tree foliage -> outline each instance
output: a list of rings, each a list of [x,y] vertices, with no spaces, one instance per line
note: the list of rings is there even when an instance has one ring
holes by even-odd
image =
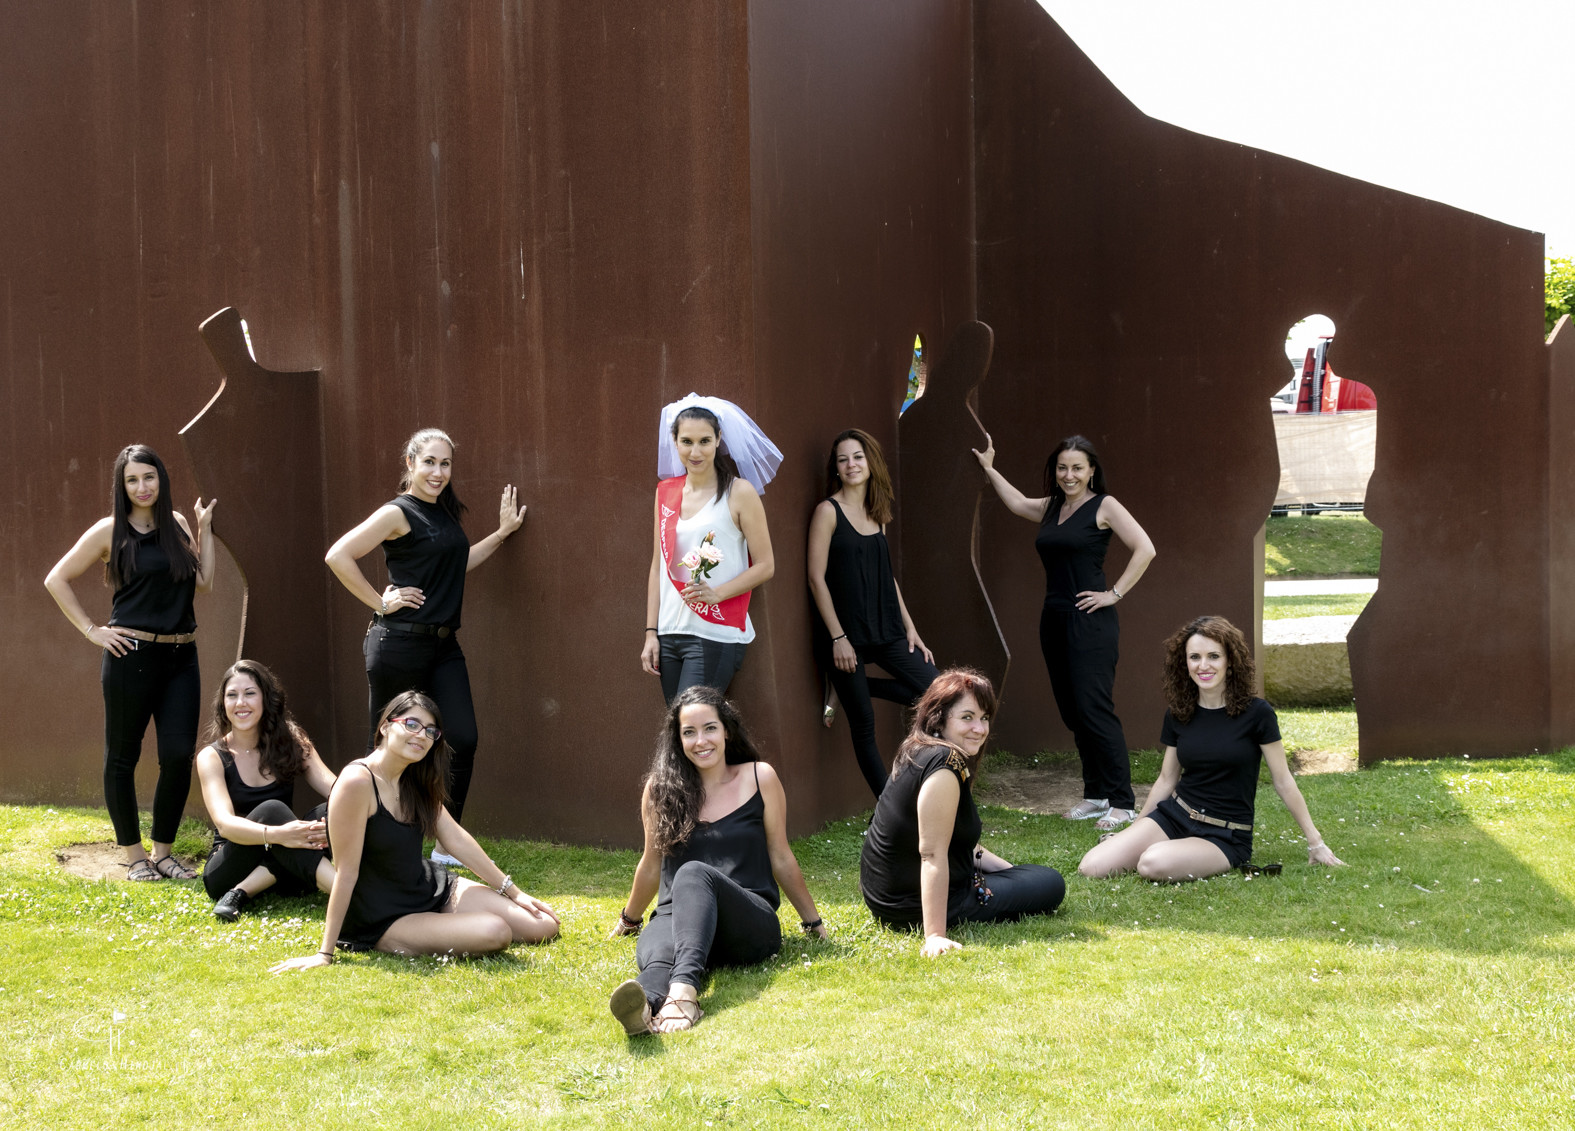
[[[1550,258],[1546,261],[1545,296],[1545,334],[1550,334],[1561,316],[1575,311],[1575,261],[1570,258]]]

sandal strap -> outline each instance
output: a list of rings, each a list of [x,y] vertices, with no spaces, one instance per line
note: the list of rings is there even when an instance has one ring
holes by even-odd
[[[166,878],[192,879],[196,877],[197,873],[183,864],[171,854],[166,855],[154,861],[152,865],[157,872]],[[163,866],[165,861],[170,862],[171,868],[167,871]]]
[[[704,1016],[704,1012],[695,999],[668,997],[657,1014],[658,1018],[671,1007],[676,1010],[679,1016],[693,1026]]]

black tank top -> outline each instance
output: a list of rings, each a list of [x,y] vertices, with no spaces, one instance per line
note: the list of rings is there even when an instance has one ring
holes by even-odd
[[[376,804],[375,813],[367,820],[359,872],[340,933],[341,940],[356,947],[373,947],[396,919],[409,914],[436,911],[447,901],[451,880],[448,872],[422,856],[423,836],[419,826],[396,820],[384,805],[374,776],[372,782]],[[368,768],[363,759],[350,763]]]
[[[1076,611],[1076,594],[1085,591],[1102,591],[1108,588],[1103,570],[1103,564],[1113,531],[1099,528],[1096,520],[1103,496],[1096,494],[1081,506],[1061,525],[1056,522],[1060,507],[1049,506],[1038,533],[1035,545],[1046,572],[1046,607],[1062,611]]]
[[[671,914],[671,884],[680,865],[696,860],[714,866],[745,889],[761,896],[774,908],[779,907],[780,895],[771,866],[764,825],[764,804],[758,787],[758,770],[756,766],[756,791],[749,799],[716,821],[698,823],[688,840],[673,852],[663,857],[657,914]]]
[[[390,581],[397,586],[413,586],[422,589],[425,600],[419,608],[402,608],[388,614],[385,619],[459,628],[470,544],[460,524],[451,517],[441,504],[425,502],[408,494],[402,494],[391,501],[407,516],[410,533],[383,543]]]
[[[854,528],[839,504],[833,499],[836,521],[828,551],[825,579],[837,617],[851,645],[888,643],[905,637],[891,562],[889,545],[883,530],[865,536]]]
[[[289,806],[292,802],[294,787],[293,782],[271,781],[262,786],[250,786],[241,777],[232,754],[221,746],[214,746],[223,766],[226,785],[231,800],[233,812],[238,816],[244,817],[265,801],[278,800]]]
[[[193,607],[196,580],[195,573],[178,583],[170,576],[170,559],[158,542],[157,529],[144,533],[131,532],[135,553],[134,567],[113,594],[112,611],[108,624],[164,635],[191,633],[196,629]]]

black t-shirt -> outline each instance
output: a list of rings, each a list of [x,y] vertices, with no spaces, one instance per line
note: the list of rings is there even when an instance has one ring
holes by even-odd
[[[1260,746],[1281,740],[1275,710],[1263,699],[1254,699],[1240,715],[1233,718],[1223,708],[1209,709],[1198,706],[1188,724],[1177,723],[1167,709],[1162,726],[1162,745],[1176,747],[1182,774],[1175,792],[1191,807],[1210,816],[1239,823],[1252,823],[1261,756]]]
[[[470,545],[461,525],[438,503],[429,503],[408,494],[402,494],[391,501],[407,515],[410,533],[383,543],[390,581],[397,586],[413,586],[423,590],[424,602],[419,608],[400,608],[386,615],[388,620],[459,628]]]
[[[950,772],[958,778],[961,790],[948,853],[948,920],[954,920],[972,896],[973,854],[983,826],[971,793],[971,775],[964,757],[946,746],[927,747],[892,778],[879,798],[861,853],[860,888],[871,911],[887,921],[921,923],[919,835],[917,808],[919,793],[925,781],[935,773]]]

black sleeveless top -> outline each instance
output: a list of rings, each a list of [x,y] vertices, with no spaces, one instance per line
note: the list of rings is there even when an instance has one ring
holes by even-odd
[[[756,768],[756,791],[750,798],[716,821],[698,823],[687,841],[663,858],[658,902],[655,915],[671,914],[671,885],[680,865],[696,860],[712,865],[746,889],[762,897],[774,908],[779,907],[780,895],[770,862],[764,823],[764,803],[759,788]]]
[[[828,550],[825,578],[835,612],[851,645],[879,644],[904,639],[905,635],[891,562],[889,545],[883,530],[864,536],[855,529],[838,503],[831,499],[837,519]]]
[[[113,595],[112,612],[108,624],[163,635],[191,633],[196,629],[193,607],[196,580],[195,573],[179,583],[170,576],[170,559],[158,542],[156,529],[145,533],[131,532],[135,553],[135,564]]]
[[[394,585],[419,587],[423,592],[425,601],[419,608],[400,608],[386,615],[386,620],[438,625],[459,629],[470,544],[460,524],[438,503],[427,503],[409,494],[401,494],[391,501],[406,515],[410,528],[410,533],[383,543],[389,578]]]
[[[1077,593],[1085,591],[1102,591],[1108,588],[1103,570],[1104,561],[1113,531],[1099,528],[1096,517],[1104,495],[1096,494],[1082,505],[1062,524],[1057,524],[1059,506],[1048,506],[1034,545],[1045,567],[1047,586],[1045,607],[1061,611],[1076,611]]]
[[[894,774],[878,800],[862,848],[859,887],[872,912],[888,922],[922,923],[923,913],[920,889],[919,830],[917,808],[920,789],[933,774],[950,772],[958,778],[961,790],[947,854],[948,876],[947,921],[956,920],[972,898],[973,854],[982,832],[982,822],[971,794],[971,773],[963,756],[946,746],[932,746],[920,751],[913,761]]]
[[[221,760],[227,792],[230,798],[233,812],[240,817],[246,817],[260,805],[269,800],[277,800],[289,806],[293,799],[293,782],[271,781],[262,786],[250,786],[242,778],[234,761],[233,755],[221,745],[215,744],[214,748]],[[216,828],[213,841],[215,848],[225,841]]]
[[[448,872],[422,856],[423,838],[420,826],[396,820],[384,805],[374,776],[372,782],[376,804],[375,812],[367,821],[359,872],[340,933],[340,942],[356,950],[373,948],[390,926],[404,915],[440,910],[448,899],[451,880]],[[368,768],[363,759],[350,763]]]

